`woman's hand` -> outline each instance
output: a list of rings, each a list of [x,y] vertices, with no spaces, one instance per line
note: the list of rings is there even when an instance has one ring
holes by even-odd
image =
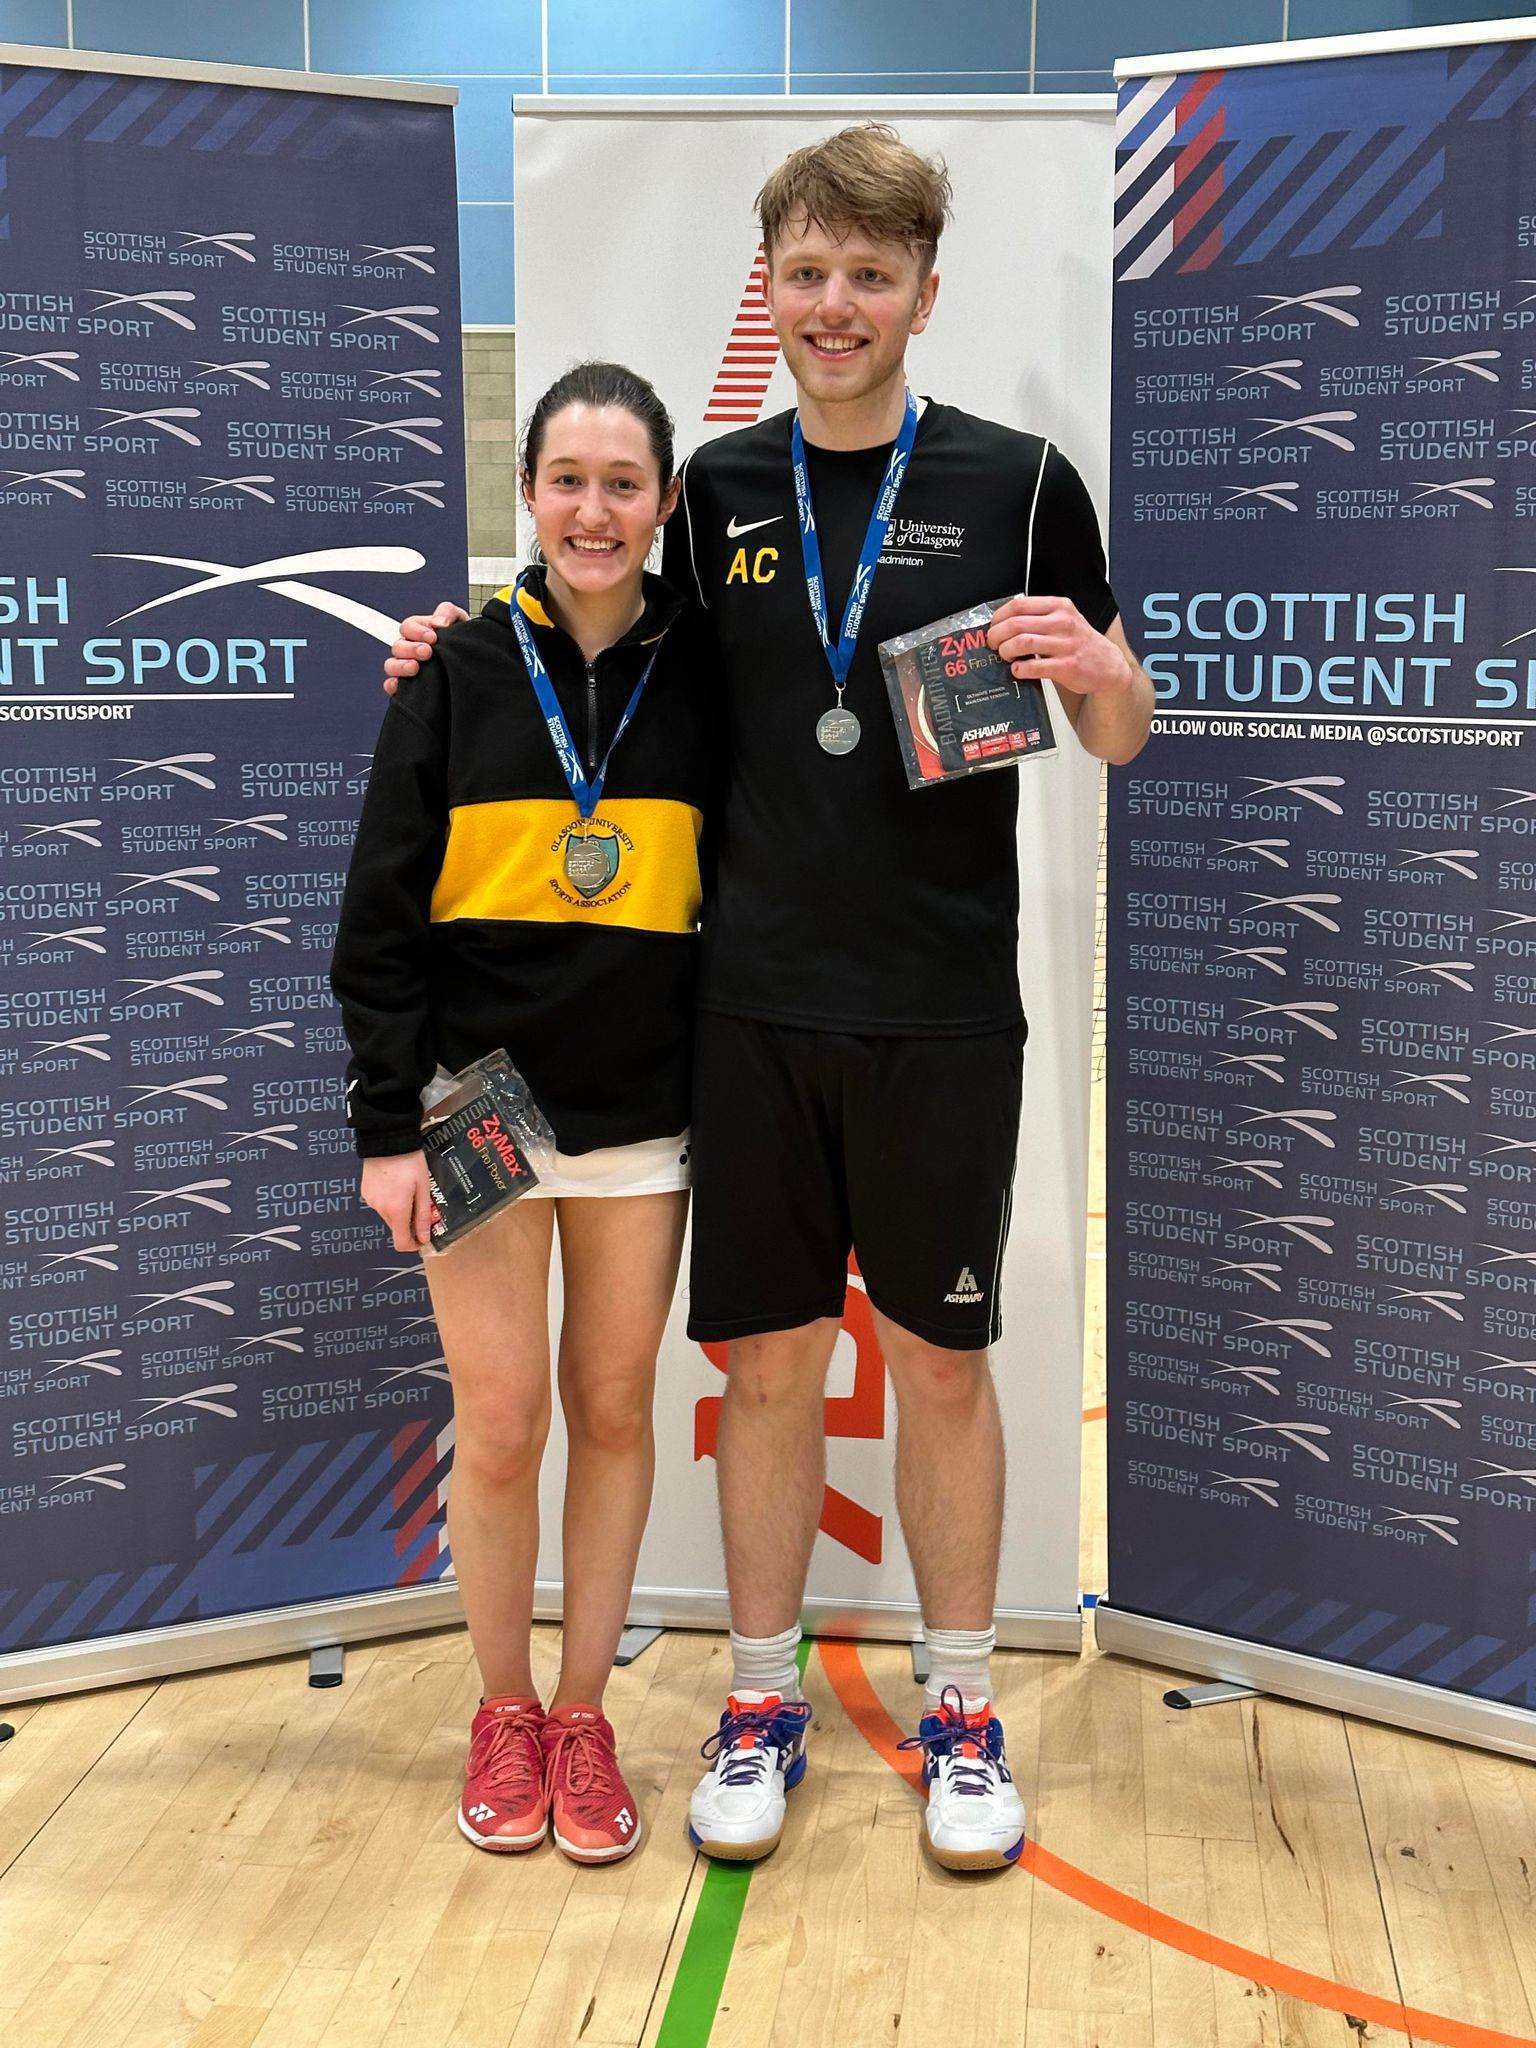
[[[391,1231],[394,1250],[403,1253],[417,1252],[428,1248],[432,1223],[441,1220],[432,1198],[424,1151],[414,1153],[370,1158],[362,1162],[361,1191],[364,1202],[377,1212]]]

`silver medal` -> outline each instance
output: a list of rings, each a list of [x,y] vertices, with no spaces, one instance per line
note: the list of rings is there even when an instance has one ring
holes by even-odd
[[[816,727],[816,738],[822,749],[829,754],[839,756],[848,754],[858,745],[861,735],[860,721],[853,712],[839,706],[825,712],[818,720]]]

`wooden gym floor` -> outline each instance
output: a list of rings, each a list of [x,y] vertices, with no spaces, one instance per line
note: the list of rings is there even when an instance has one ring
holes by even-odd
[[[816,1715],[811,1768],[778,1853],[754,1872],[712,1875],[684,1841],[683,1808],[728,1671],[720,1638],[674,1633],[615,1679],[608,1700],[650,1836],[627,1865],[577,1872],[552,1849],[501,1861],[475,1852],[455,1833],[452,1804],[477,1684],[461,1632],[352,1649],[340,1690],[311,1691],[301,1657],[10,1709],[18,1737],[0,1749],[0,2043],[9,2048],[541,2048],[704,2048],[877,2048],[1271,2048],[1409,2041],[1492,2048],[1536,2035],[1536,1774],[1513,1762],[1267,1698],[1180,1714],[1160,1703],[1170,1675],[1097,1656],[1002,1655],[999,1700],[1031,1819],[1031,1868],[971,1881],[937,1872],[921,1855],[919,1803],[890,1749],[917,1706],[904,1649],[818,1645],[806,1671]],[[1102,1584],[1101,1344],[1091,1345],[1085,1390],[1083,1585]],[[538,1653],[552,1676],[557,1632],[542,1629]]]
[[[777,1854],[755,1870],[712,1870],[687,1847],[682,1815],[729,1669],[720,1637],[675,1633],[614,1679],[608,1702],[649,1837],[626,1865],[578,1872],[552,1849],[496,1860],[465,1845],[452,1819],[465,1736],[477,1689],[466,1638],[455,1631],[350,1650],[341,1689],[311,1691],[301,1657],[11,1708],[17,1738],[0,1748],[0,2045],[10,2048],[385,2048],[789,2048],[1344,2048],[1408,2041],[1464,2048],[1536,2047],[1536,1773],[1515,1762],[1267,1698],[1180,1714],[1161,1703],[1173,1675],[1098,1656],[1000,1655],[998,1700],[1031,1822],[1024,1868],[976,1880],[939,1873],[922,1856],[919,1802],[893,1743],[914,1725],[918,1699],[904,1648],[823,1643],[811,1652],[812,1764]],[[1103,1585],[1102,1303],[1085,1365],[1083,1586]],[[554,1675],[557,1631],[539,1630],[540,1679]]]

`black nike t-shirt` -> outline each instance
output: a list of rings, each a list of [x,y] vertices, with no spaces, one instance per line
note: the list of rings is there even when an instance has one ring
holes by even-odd
[[[908,787],[877,651],[879,642],[982,602],[1021,592],[1068,597],[1101,632],[1117,615],[1092,502],[1071,463],[1043,439],[930,402],[925,408],[863,621],[843,701],[862,721],[861,743],[846,757],[825,754],[814,729],[837,695],[810,609],[798,534],[787,413],[699,448],[685,466],[682,506],[666,530],[664,573],[677,589],[696,592],[712,619],[720,652],[725,769],[714,895],[704,923],[701,1002],[709,1010],[806,1027],[869,1034],[967,1034],[1005,1028],[1020,1021],[1016,827],[1020,774],[1004,769],[917,791]],[[853,452],[807,449],[830,617],[839,623],[891,444]]]

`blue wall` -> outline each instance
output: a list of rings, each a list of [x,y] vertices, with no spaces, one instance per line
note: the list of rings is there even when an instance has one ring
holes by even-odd
[[[1082,91],[1109,89],[1116,55],[1536,13],[1512,0],[872,0],[653,0],[237,0],[74,0],[74,47],[429,80],[457,85],[465,321],[486,324],[513,320],[510,96],[514,93],[849,93]],[[0,0],[0,39],[63,45],[69,40],[67,0]]]

